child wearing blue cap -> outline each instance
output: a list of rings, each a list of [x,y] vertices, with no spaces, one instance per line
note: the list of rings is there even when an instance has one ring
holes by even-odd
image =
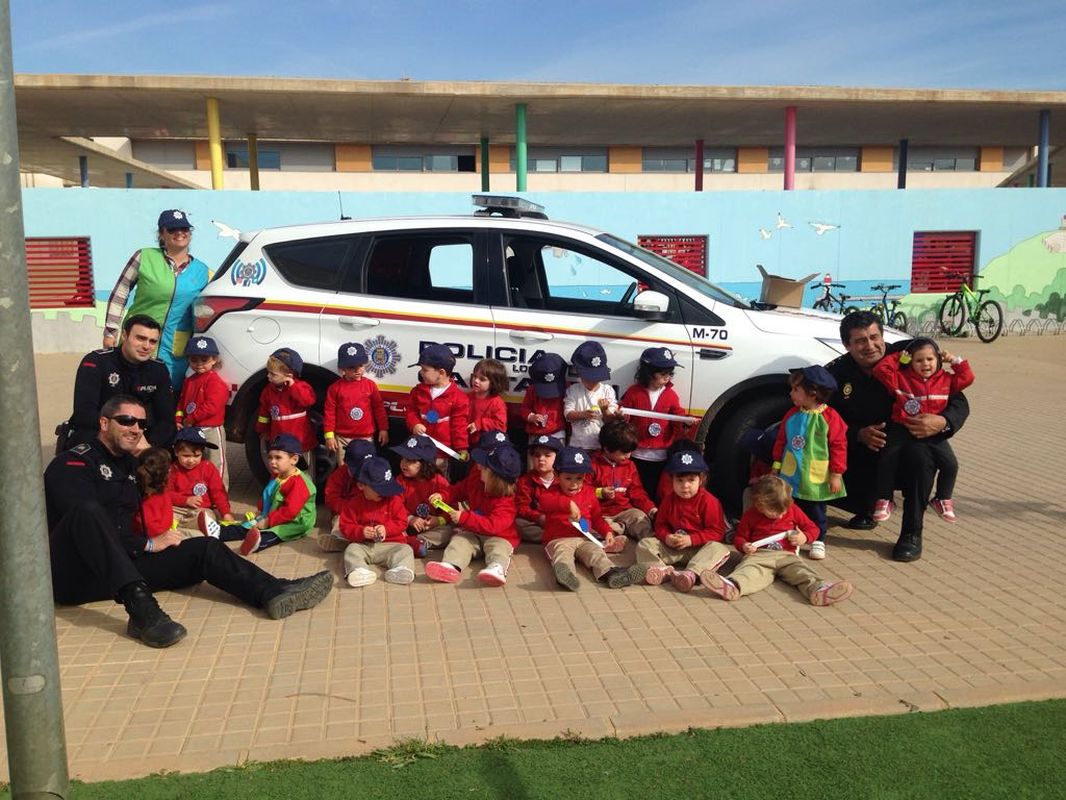
[[[400,456],[398,482],[403,489],[403,499],[407,514],[408,543],[419,557],[424,557],[429,547],[438,548],[447,545],[452,531],[438,510],[433,508],[429,502],[431,496],[447,492],[451,486],[436,464],[436,448],[428,437],[411,435],[404,441],[390,449]]]
[[[540,506],[540,497],[555,484],[556,477],[554,468],[556,455],[563,446],[562,439],[543,434],[529,438],[527,456],[530,467],[516,482],[516,526],[522,542],[540,543],[542,539],[545,516]]]
[[[375,441],[382,447],[388,443],[388,420],[382,398],[376,382],[365,374],[365,368],[369,360],[364,346],[356,342],[349,342],[341,345],[338,351],[338,367],[341,377],[328,388],[324,402],[323,417],[324,440],[328,449],[334,453],[343,452],[352,439]]]
[[[170,470],[167,489],[179,530],[190,535],[195,535],[196,528],[206,535],[217,535],[218,527],[215,521],[219,517],[226,521],[234,521],[228,496],[217,467],[205,458],[205,454],[217,448],[208,438],[204,429],[194,426],[185,426],[178,431],[173,446],[174,461]]]
[[[568,387],[563,402],[565,419],[571,426],[569,445],[591,451],[600,448],[599,435],[605,416],[617,414],[619,408],[613,387],[607,381],[611,374],[604,348],[597,342],[589,340],[576,347],[572,357],[572,364],[580,380]]]
[[[847,454],[846,425],[837,412],[826,404],[837,388],[836,380],[823,366],[814,365],[792,370],[790,380],[790,398],[795,405],[783,416],[773,448],[773,472],[780,475],[791,487],[793,496],[800,507],[819,529],[819,536],[810,546],[809,556],[813,559],[824,559],[826,555],[825,539],[827,526],[826,501],[846,496],[842,477],[846,469]]]
[[[320,549],[329,552],[343,550],[347,545],[347,541],[339,532],[340,517],[345,505],[358,491],[355,479],[360,465],[364,459],[376,455],[376,449],[372,442],[360,439],[354,439],[345,446],[343,462],[334,469],[327,480],[324,489],[325,504],[332,515],[330,533],[320,533],[317,539]]]
[[[316,400],[315,391],[310,384],[300,379],[303,363],[300,354],[291,348],[284,347],[277,350],[268,358],[266,366],[267,382],[260,395],[256,427],[263,445],[283,434],[295,437],[299,443],[309,471],[313,477],[314,467],[313,451],[317,445],[317,438],[308,414]]]
[[[415,366],[419,367],[419,383],[412,388],[406,418],[407,427],[412,434],[429,436],[444,445],[461,453],[468,448],[468,427],[469,401],[466,395],[453,380],[452,375],[456,361],[448,347],[442,344],[430,343],[421,350]],[[438,453],[438,465],[446,470],[446,459],[443,453]]]
[[[526,389],[519,414],[524,422],[526,433],[531,437],[545,435],[563,439],[565,435],[565,422],[562,396],[565,390],[567,364],[557,353],[544,352],[535,357],[529,364],[529,384]]]
[[[358,491],[342,510],[339,528],[341,535],[349,542],[344,551],[344,572],[350,587],[361,587],[376,582],[377,575],[369,565],[386,566],[384,581],[405,586],[414,580],[414,553],[406,541],[406,514],[402,498],[402,487],[395,481],[390,465],[384,458],[373,456],[364,459],[359,465],[355,478]]]
[[[183,382],[175,414],[175,423],[179,431],[186,426],[196,426],[202,429],[208,442],[215,446],[206,452],[208,460],[218,469],[224,487],[228,490],[229,481],[224,424],[225,411],[229,398],[229,388],[217,372],[221,364],[217,343],[211,337],[196,335],[188,341],[184,353],[191,372]]]

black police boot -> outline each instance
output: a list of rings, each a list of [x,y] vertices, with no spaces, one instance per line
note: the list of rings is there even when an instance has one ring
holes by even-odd
[[[187,635],[187,629],[179,623],[172,620],[160,607],[154,596],[143,581],[127,584],[120,591],[118,597],[129,615],[127,634],[150,647],[157,648],[164,648],[174,645]]]
[[[904,562],[911,562],[920,559],[922,554],[922,537],[921,533],[903,532],[900,536],[896,544],[893,549],[892,557],[895,561]]]
[[[877,527],[878,525],[869,514],[856,514],[846,524],[846,528],[854,530],[871,530]]]
[[[322,601],[332,590],[334,582],[333,574],[329,571],[323,571],[301,579],[279,581],[278,590],[263,604],[268,615],[272,619],[283,619],[298,611],[312,608]]]

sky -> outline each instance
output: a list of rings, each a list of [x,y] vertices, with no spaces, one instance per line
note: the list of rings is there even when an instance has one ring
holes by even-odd
[[[140,1],[10,0],[14,67],[20,73],[133,74],[307,77],[317,78],[569,82],[718,85],[823,85],[869,87],[1026,89],[1066,90],[1066,2],[1027,0],[900,0],[893,2],[751,0],[744,2],[597,0],[513,2],[506,0],[417,0],[413,2],[343,0],[252,2],[248,0],[175,0],[167,4]]]

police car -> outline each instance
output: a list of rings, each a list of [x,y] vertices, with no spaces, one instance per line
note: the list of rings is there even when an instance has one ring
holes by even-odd
[[[320,404],[330,383],[337,379],[337,347],[350,340],[363,343],[370,357],[367,372],[379,385],[399,437],[420,347],[429,342],[445,343],[456,356],[456,377],[464,387],[477,360],[492,357],[506,365],[511,378],[508,403],[515,412],[528,382],[527,367],[541,351],[556,352],[568,361],[578,344],[591,338],[604,344],[619,396],[632,383],[641,351],[652,346],[670,347],[680,365],[673,380],[682,402],[701,422],[697,430],[711,467],[713,485],[724,501],[736,501],[746,476],[747,457],[738,442],[746,429],[778,420],[787,408],[787,368],[828,361],[842,352],[837,317],[807,310],[777,309],[745,301],[668,260],[610,234],[578,225],[549,220],[541,207],[519,198],[476,195],[473,215],[353,220],[245,232],[195,304],[196,331],[215,337],[222,355],[221,375],[233,389],[226,424],[229,440],[244,443],[254,472],[263,477],[255,424],[257,399],[264,385],[267,356],[282,345],[296,349],[305,361],[303,377],[315,387]],[[515,441],[523,440],[515,418]]]

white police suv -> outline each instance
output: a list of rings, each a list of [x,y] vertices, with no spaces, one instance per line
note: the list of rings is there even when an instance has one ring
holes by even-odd
[[[744,430],[779,419],[787,407],[787,368],[828,361],[842,352],[837,317],[807,310],[775,309],[748,302],[665,259],[610,234],[577,225],[548,220],[540,206],[511,197],[474,196],[479,210],[470,216],[368,219],[274,228],[243,234],[195,305],[196,330],[216,339],[224,362],[220,374],[234,390],[225,425],[230,441],[244,442],[254,471],[263,476],[254,424],[257,399],[265,383],[265,359],[280,346],[295,348],[305,361],[303,377],[315,387],[320,403],[336,374],[338,346],[349,341],[363,342],[369,355],[368,373],[377,381],[398,428],[416,377],[419,348],[430,342],[445,343],[457,357],[456,376],[464,385],[475,362],[488,356],[503,362],[510,372],[511,389],[506,399],[515,411],[526,387],[528,364],[542,351],[556,352],[568,361],[577,344],[592,338],[603,344],[619,395],[632,383],[641,351],[652,346],[669,346],[682,368],[675,371],[674,384],[683,404],[702,420],[697,432],[711,467],[713,487],[724,501],[736,503],[746,475],[747,456],[738,445]],[[516,414],[512,432],[516,441],[524,440]]]

